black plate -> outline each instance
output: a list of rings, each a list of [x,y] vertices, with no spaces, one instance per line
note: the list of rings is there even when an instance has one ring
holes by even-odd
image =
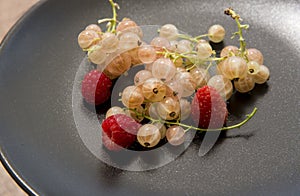
[[[267,84],[257,86],[251,94],[247,95],[236,94],[231,101],[230,108],[233,117],[241,118],[255,106],[259,109],[254,118],[240,129],[231,131],[221,137],[215,147],[204,157],[197,156],[201,140],[195,140],[187,150],[176,160],[160,168],[144,172],[130,172],[110,167],[95,157],[84,145],[76,129],[72,111],[72,91],[74,79],[78,68],[85,55],[77,46],[76,37],[86,24],[95,22],[99,18],[111,16],[111,9],[107,1],[91,0],[56,0],[40,3],[22,18],[3,41],[0,53],[0,133],[1,161],[19,184],[30,194],[51,195],[157,195],[200,195],[204,194],[217,195],[300,195],[300,164],[299,87],[300,38],[299,34],[300,6],[299,1],[278,0],[274,1],[263,0],[245,1],[210,0],[138,1],[131,0],[119,1],[121,8],[119,12],[120,18],[127,16],[142,25],[151,24],[162,25],[166,23],[173,23],[180,29],[193,35],[206,32],[207,28],[214,23],[221,23],[228,31],[224,45],[238,42],[230,40],[230,33],[235,31],[234,21],[223,15],[223,9],[230,6],[234,7],[252,27],[246,35],[249,47],[256,47],[264,53],[265,63],[271,70],[271,79]]]

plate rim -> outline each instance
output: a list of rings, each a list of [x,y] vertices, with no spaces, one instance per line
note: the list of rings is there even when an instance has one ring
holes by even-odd
[[[24,180],[18,173],[10,163],[9,159],[5,156],[5,154],[0,145],[0,161],[2,164],[5,170],[14,181],[26,194],[38,196],[39,195],[29,184],[29,183]],[[40,8],[47,0],[40,0],[34,4],[18,19],[4,36],[0,43],[0,54],[2,51],[6,44],[10,39],[12,35],[19,26],[26,18],[30,17],[30,15]]]

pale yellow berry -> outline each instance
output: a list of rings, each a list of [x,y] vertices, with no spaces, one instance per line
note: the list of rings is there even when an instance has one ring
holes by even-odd
[[[160,102],[159,103],[157,107],[157,112],[162,119],[167,120],[173,120],[178,118],[180,114],[180,105],[179,100],[174,97],[166,97],[165,99]]]
[[[268,80],[270,76],[270,72],[268,68],[264,65],[260,65],[260,68],[257,74],[253,75],[252,77],[255,83],[259,84],[263,84],[264,83]]]
[[[221,63],[219,68],[221,73],[227,78],[230,80],[241,78],[243,78],[247,76],[248,69],[246,61],[242,58],[237,56],[233,56],[228,58],[222,63]]]
[[[217,24],[212,26],[211,26],[208,31],[209,36],[209,40],[215,43],[218,43],[223,41],[225,36],[225,30],[222,25]]]
[[[173,126],[172,126],[167,129],[166,136],[167,139],[170,144],[175,146],[182,145],[180,144],[184,143],[185,139],[185,132],[183,128],[179,126],[175,125]]]
[[[233,91],[233,86],[231,82],[228,78],[226,78],[222,75],[215,75],[209,80],[207,85],[215,88],[224,99],[224,100],[228,100],[232,95]]]
[[[138,142],[143,146],[146,147],[150,148],[156,146],[159,142],[161,138],[161,134],[160,133],[159,128],[152,124],[145,124],[138,130],[137,137]]]
[[[110,108],[106,113],[106,118],[107,118],[113,115],[120,114],[125,114],[124,110],[122,108],[117,106],[114,106]]]
[[[234,86],[237,91],[241,93],[245,93],[250,91],[255,87],[255,83],[252,77],[253,76],[248,75],[244,78],[241,78],[237,80],[234,81]]]
[[[143,102],[144,100],[144,96],[143,96],[141,88],[140,88],[136,86],[129,86],[125,88],[122,93],[122,102],[124,105],[125,106],[129,108],[136,108],[140,106]]]

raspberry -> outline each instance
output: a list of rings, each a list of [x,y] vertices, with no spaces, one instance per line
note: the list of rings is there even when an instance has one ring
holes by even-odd
[[[122,149],[123,148],[127,148],[131,145],[136,141],[138,129],[142,126],[134,120],[128,116],[124,114],[117,114],[112,116],[111,116],[104,120],[102,124],[102,139],[104,146],[108,149],[112,151],[118,151]]]
[[[82,86],[81,91],[82,91],[82,95],[86,101],[90,104],[98,105],[103,103],[108,100],[111,94],[112,81],[103,73],[97,70],[93,70],[88,73],[85,76],[82,82]]]
[[[202,88],[198,89],[194,98],[192,102],[192,109],[191,111],[193,119],[198,125],[201,128],[221,128],[225,122],[227,117],[228,112],[226,106],[226,104],[223,99],[220,95],[215,88],[208,86],[203,86]]]

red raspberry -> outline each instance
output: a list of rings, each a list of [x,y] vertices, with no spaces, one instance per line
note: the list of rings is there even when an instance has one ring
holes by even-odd
[[[82,82],[82,86],[81,91],[82,91],[82,95],[86,101],[87,102],[91,104],[98,105],[103,103],[108,100],[111,94],[112,81],[103,73],[97,70],[93,70],[88,73],[85,76]]]
[[[217,91],[217,90],[212,87],[208,86],[205,86],[197,90],[196,94],[192,102],[192,111],[191,111],[193,119],[198,125],[201,128],[221,128],[224,124],[226,120],[228,112],[227,109],[226,104],[223,99]]]
[[[128,116],[124,114],[117,114],[112,116],[111,116],[104,120],[102,124],[102,139],[104,146],[108,149],[112,151],[118,151],[122,149],[122,148],[126,148],[133,144],[137,137],[136,137],[138,130],[141,126],[141,125],[134,120]]]

